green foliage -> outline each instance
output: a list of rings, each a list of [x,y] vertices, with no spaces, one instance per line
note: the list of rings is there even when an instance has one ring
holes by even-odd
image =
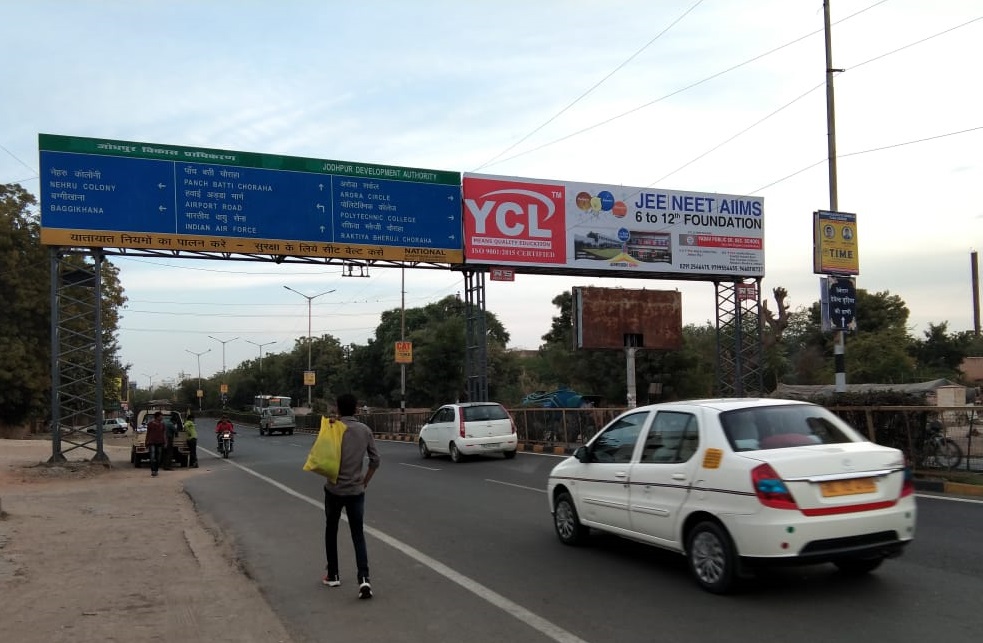
[[[50,253],[40,242],[40,223],[36,211],[37,199],[18,184],[0,185],[0,288],[5,294],[5,305],[0,308],[0,355],[4,356],[4,369],[0,369],[0,423],[18,425],[47,418],[50,406],[51,316]],[[119,313],[126,301],[118,276],[118,268],[103,260],[101,278],[102,361],[105,402],[115,403],[124,397],[123,385],[125,369],[120,363],[117,336]],[[77,297],[62,298],[60,327],[67,328],[73,337],[92,336],[94,325],[90,309],[83,310],[73,299],[84,301],[90,294],[81,291]],[[67,267],[75,265],[91,274],[93,263],[82,255],[69,255],[62,260]],[[94,360],[91,352],[81,351],[74,354],[85,373],[94,373]],[[94,388],[94,379],[86,385]]]
[[[19,425],[44,416],[50,387],[49,365],[50,355],[49,267],[47,253],[40,244],[40,228],[35,209],[36,199],[19,185],[0,185],[0,292],[4,292],[4,306],[0,307],[0,353],[4,360],[4,368],[0,369],[0,424]]]
[[[428,408],[452,401],[466,398],[467,384],[464,370],[467,305],[454,295],[419,308],[387,310],[382,313],[373,338],[363,345],[342,346],[331,334],[315,338],[311,344],[311,365],[317,376],[317,384],[311,392],[316,412],[330,410],[339,393],[353,392],[361,403],[371,407],[398,408],[401,401],[402,369],[394,360],[395,342],[404,338],[413,343],[413,363],[406,366],[406,404],[408,408]],[[302,383],[302,374],[307,368],[307,338],[300,338],[291,351],[264,356],[260,378],[259,360],[244,362],[227,374],[236,409],[251,404],[252,396],[260,392],[292,396],[295,404],[307,404],[307,389]],[[504,349],[509,335],[495,315],[486,311],[489,391],[491,396],[516,396],[514,384],[519,376],[518,358]],[[219,391],[218,383],[210,380],[206,392],[205,406],[209,405],[208,391]]]
[[[971,355],[971,350],[978,339],[970,332],[948,333],[948,321],[937,324],[932,323],[924,333],[923,339],[916,340],[911,344],[909,352],[918,366],[919,373],[923,375],[925,379],[936,379],[942,377],[951,377],[953,372],[957,371],[965,357]]]

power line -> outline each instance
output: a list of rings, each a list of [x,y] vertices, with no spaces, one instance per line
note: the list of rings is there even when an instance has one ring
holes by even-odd
[[[823,33],[824,29],[820,28],[797,38],[777,47],[752,57],[691,84],[687,85],[637,107],[564,136],[498,161],[497,163],[504,163],[551,146],[603,126],[689,90],[778,52],[817,34]],[[887,1],[888,0],[880,0],[873,4],[841,19],[833,24],[839,24],[855,17]],[[492,163],[486,163],[483,167]]]
[[[655,185],[715,151],[794,104],[826,84],[823,82],[809,90],[747,127],[653,182],[646,187],[651,187]],[[949,33],[983,19],[983,17],[978,17],[968,21],[879,55],[852,66],[848,68],[853,70],[872,62],[880,60],[891,55]],[[818,164],[813,164],[764,187],[769,187],[810,169]],[[871,150],[854,153],[859,154],[886,149],[894,146],[888,146]],[[923,139],[895,145],[900,146],[932,139]],[[955,134],[974,131],[970,129]],[[838,159],[848,155],[837,155]],[[941,135],[947,136],[952,134]]]
[[[39,178],[39,172],[29,165],[12,152],[4,145],[0,144],[0,148],[32,173],[31,179],[23,179],[28,180],[35,178]]]
[[[687,162],[677,168],[671,172],[650,183],[647,187],[651,187],[659,183],[712,153],[776,115],[820,88],[824,87],[825,83],[820,83],[791,101],[780,107],[752,124]]]
[[[952,136],[969,133],[976,131],[983,130],[983,125],[962,130],[932,136],[894,144],[843,154],[838,154],[837,158],[843,158],[876,152],[940,139]],[[749,193],[749,195],[755,194],[815,167],[827,162],[828,158],[819,161],[761,187]]]
[[[500,157],[521,144],[555,120],[595,90],[650,46],[701,4],[703,0],[698,1],[688,9],[638,50],[562,109],[526,135],[472,171],[477,171],[490,164]]]

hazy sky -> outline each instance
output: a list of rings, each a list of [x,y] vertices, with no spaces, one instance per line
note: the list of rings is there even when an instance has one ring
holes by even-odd
[[[812,212],[829,208],[823,12],[821,0],[545,0],[183,1],[3,0],[0,4],[0,88],[0,183],[18,183],[38,195],[38,133],[50,133],[521,177],[761,196],[765,205],[765,295],[779,285],[789,290],[792,309],[808,307],[819,297],[819,276],[812,273]],[[831,0],[835,96],[839,210],[857,214],[860,255],[859,288],[900,295],[911,309],[911,330],[919,338],[929,322],[948,322],[950,331],[973,329],[970,252],[983,246],[983,155],[983,5],[977,0]],[[228,367],[267,354],[289,350],[308,333],[308,302],[283,286],[317,297],[311,307],[313,336],[329,333],[344,343],[366,343],[384,310],[400,308],[403,277],[407,308],[464,291],[461,276],[449,271],[372,268],[367,278],[345,277],[338,267],[115,257],[129,301],[120,323],[121,356],[140,386],[198,372],[198,352],[204,377]],[[486,307],[503,321],[515,348],[537,348],[557,311],[550,300],[574,286],[680,289],[685,323],[703,323],[715,317],[713,286],[708,283],[518,276],[515,282],[488,282]]]

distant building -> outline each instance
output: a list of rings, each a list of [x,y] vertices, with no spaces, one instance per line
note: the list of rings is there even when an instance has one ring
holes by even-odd
[[[971,383],[978,384],[983,383],[983,357],[966,357],[960,366],[960,370],[963,374],[966,380]]]

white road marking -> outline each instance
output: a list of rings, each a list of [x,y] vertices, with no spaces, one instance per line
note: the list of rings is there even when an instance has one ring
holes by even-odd
[[[983,500],[966,498],[953,497],[944,495],[939,495],[918,493],[914,495],[918,498],[922,498],[940,500],[955,502],[962,502],[976,504],[983,504]]]
[[[536,488],[528,486],[491,479],[484,480],[487,482],[528,490],[542,493],[546,493],[545,489]]]
[[[497,607],[558,643],[587,643],[586,641],[546,619],[541,617],[527,609],[418,550],[375,528],[365,525],[364,531],[437,573]],[[279,482],[231,460],[226,462],[286,493],[313,506],[323,512],[323,502],[308,497]]]
[[[410,467],[422,469],[430,471],[440,471],[443,469],[408,463],[402,462],[401,461],[400,465]]]

